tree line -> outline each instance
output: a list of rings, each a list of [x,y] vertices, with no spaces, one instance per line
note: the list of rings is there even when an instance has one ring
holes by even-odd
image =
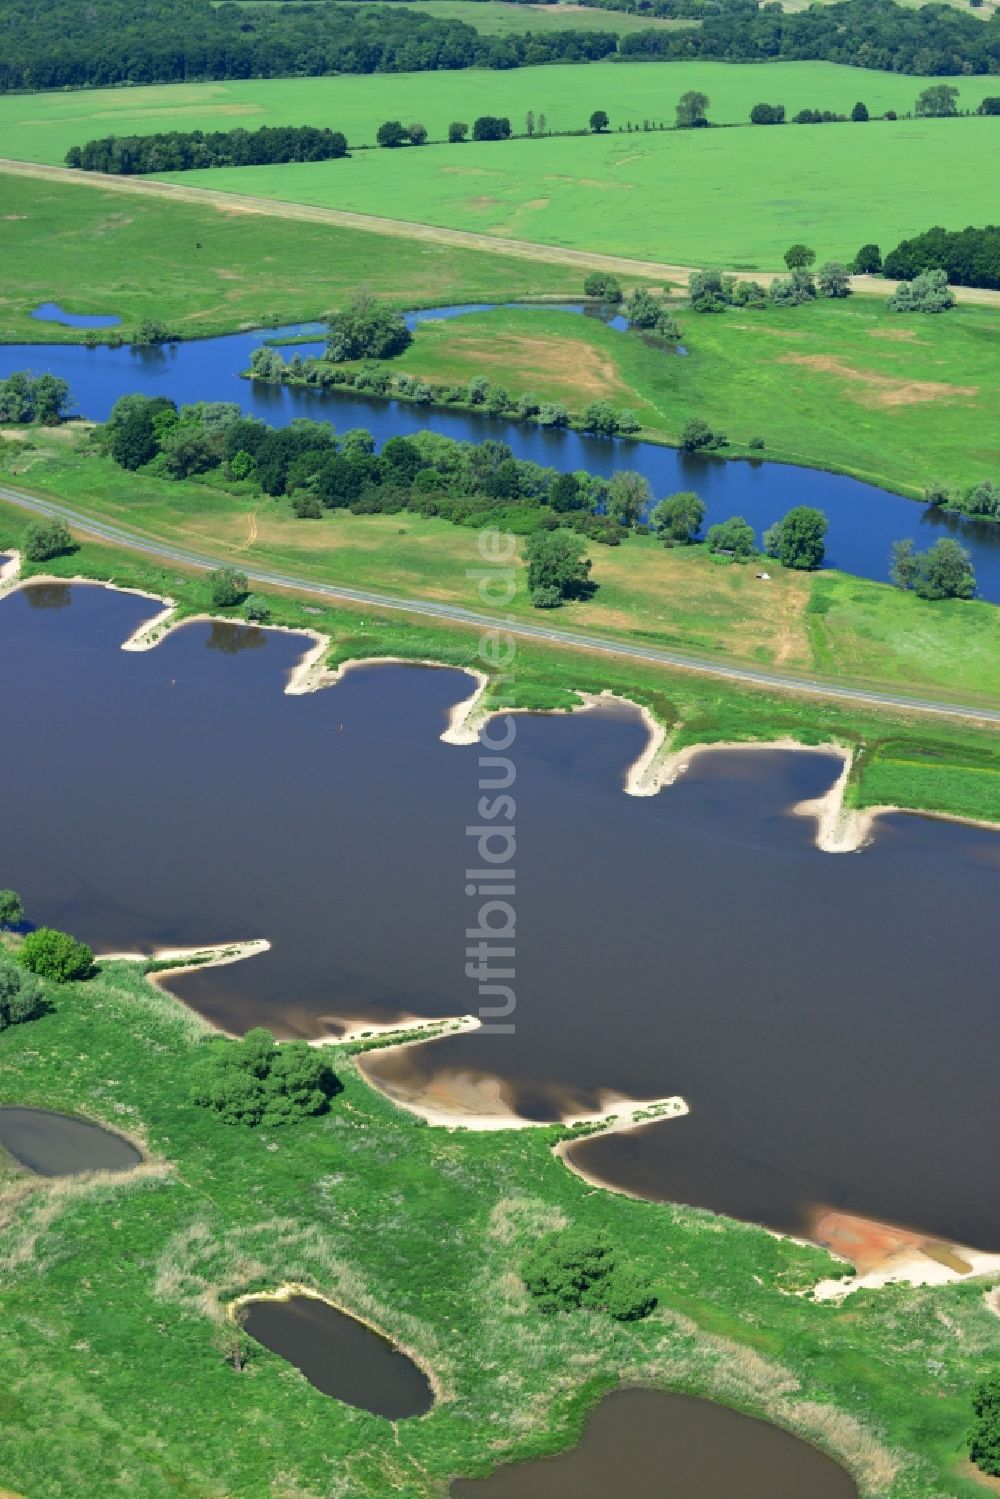
[[[1000,225],[987,225],[980,228],[969,226],[962,230],[950,231],[938,226],[910,239],[904,240],[886,256],[882,266],[883,273],[890,278],[909,281],[925,272],[937,269],[944,270],[949,283],[962,286],[1000,289]]]
[[[327,0],[318,4],[246,7],[233,4],[214,5],[208,0],[151,0],[139,8],[128,0],[6,0],[0,14],[0,92],[206,80],[406,72],[477,67],[503,69],[561,61],[584,62],[609,56],[618,49],[615,32],[567,30],[484,37],[466,22],[439,19],[401,7]]]
[[[703,17],[699,27],[637,31],[620,39],[619,54],[623,59],[663,58],[669,60],[701,58],[740,62],[779,60],[822,60],[859,67],[915,75],[983,74],[1000,71],[1000,28],[995,17],[986,22],[956,8],[937,5],[909,8],[888,0],[841,0],[795,13],[784,12],[778,0],[758,5],[755,0],[724,0],[717,6],[684,0],[679,9],[683,14]],[[653,0],[642,8],[654,15],[678,15],[678,0]],[[634,0],[584,0],[610,10],[635,10]]]
[[[123,175],[295,162],[314,162],[347,156],[347,140],[342,132],[311,126],[265,126],[251,132],[241,128],[222,132],[170,132],[96,139],[69,149],[64,159],[67,168]]]

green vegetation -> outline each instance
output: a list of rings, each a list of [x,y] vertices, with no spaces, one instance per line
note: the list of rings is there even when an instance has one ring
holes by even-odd
[[[44,1001],[40,984],[37,978],[9,959],[4,951],[0,950],[0,1031],[5,1031],[10,1026],[34,1019],[44,1011]]]
[[[956,297],[947,284],[947,273],[939,269],[920,272],[912,281],[901,283],[894,293],[887,299],[886,306],[894,312],[914,312],[935,314],[952,309],[956,304]]]
[[[691,22],[652,18],[645,15],[618,12],[561,3],[533,3],[528,7],[517,0],[406,0],[406,9],[440,20],[459,20],[471,25],[482,35],[520,35],[527,31],[534,33],[571,28],[575,31],[611,31],[620,36],[629,32],[690,26]]]
[[[18,926],[24,919],[24,906],[20,896],[14,889],[0,889],[0,928],[10,928]]]
[[[529,594],[533,605],[539,608],[551,608],[559,605],[566,599],[589,596],[593,588],[590,578],[592,562],[584,557],[585,545],[582,538],[564,530],[537,532],[527,538],[525,546]]]
[[[59,984],[86,978],[93,968],[93,953],[91,948],[68,934],[50,928],[40,927],[27,934],[18,950],[18,960],[28,971]]]
[[[306,162],[340,158],[348,154],[344,133],[313,126],[262,127],[254,132],[239,128],[218,132],[168,132],[91,140],[66,152],[65,164],[70,168],[124,175],[211,167],[271,164],[290,161]]]
[[[213,606],[217,608],[231,608],[246,601],[248,593],[248,583],[246,575],[231,567],[223,567],[209,574],[210,589]]]
[[[326,357],[335,361],[345,361],[358,359],[383,359],[395,357],[404,351],[413,339],[400,310],[379,303],[369,296],[361,293],[343,312],[338,313],[330,322]]]
[[[196,1069],[191,1094],[192,1102],[217,1114],[224,1122],[248,1127],[289,1125],[325,1112],[340,1086],[323,1054],[302,1041],[278,1045],[270,1031],[257,1027],[238,1040],[219,1038],[212,1043]]]
[[[949,485],[966,486],[995,478],[1000,420],[993,394],[1000,380],[1000,320],[993,310],[960,305],[943,318],[891,313],[875,300],[856,296],[846,300],[818,299],[802,306],[733,310],[719,317],[683,315],[685,359],[585,318],[543,309],[504,309],[445,322],[421,324],[411,346],[392,369],[447,388],[465,384],[474,376],[501,377],[512,401],[528,391],[543,403],[563,403],[574,415],[595,395],[634,412],[644,435],[680,443],[686,422],[693,419],[727,435],[734,450],[749,450],[752,438],[763,436],[769,458],[844,471],[915,497],[947,475]]]
[[[657,1298],[649,1283],[642,1280],[627,1263],[622,1264],[605,1232],[573,1228],[552,1231],[541,1237],[521,1263],[521,1276],[529,1293],[544,1313],[568,1312],[584,1308],[605,1312],[616,1320],[626,1322],[639,1321],[655,1309]]]
[[[490,1133],[422,1127],[364,1084],[345,1046],[326,1052],[345,1087],[329,1112],[246,1136],[188,1098],[204,1057],[216,1049],[198,1017],[149,985],[134,965],[119,963],[85,984],[49,990],[50,1013],[0,1036],[0,1101],[84,1113],[141,1143],[148,1162],[133,1173],[62,1181],[5,1174],[3,1181],[0,1476],[23,1494],[82,1499],[118,1491],[161,1499],[231,1494],[250,1499],[328,1494],[333,1474],[351,1499],[434,1499],[454,1473],[483,1474],[491,1464],[563,1448],[576,1439],[586,1411],[603,1392],[624,1382],[682,1389],[770,1417],[826,1448],[856,1471],[866,1494],[909,1499],[929,1493],[971,1499],[982,1491],[957,1471],[972,1391],[998,1355],[1000,1330],[976,1285],[861,1293],[839,1309],[796,1294],[841,1268],[820,1251],[684,1207],[651,1205],[590,1189],[551,1155],[559,1127]],[[227,1303],[293,1280],[376,1324],[432,1370],[446,1394],[425,1418],[391,1424],[322,1396],[275,1355],[253,1345],[249,1372],[237,1373],[219,1339]],[[570,1226],[590,1237],[602,1231],[657,1298],[656,1310],[640,1321],[621,1321],[586,1308],[546,1316],[510,1275],[544,1234]]]
[[[912,588],[918,597],[928,600],[969,599],[975,594],[976,582],[969,552],[957,540],[941,537],[922,553],[916,551],[912,542],[906,539],[893,544],[890,573],[891,581],[903,591]]]
[[[765,552],[787,568],[811,570],[821,566],[825,555],[825,536],[829,523],[824,513],[811,506],[797,506],[790,510],[784,518],[766,531],[763,540]]]
[[[972,1460],[984,1473],[994,1476],[1000,1476],[1000,1373],[994,1373],[983,1381],[977,1390],[973,1407],[975,1417],[970,1442],[970,1455]]]
[[[399,239],[320,224],[230,213],[198,203],[168,202],[109,191],[82,177],[78,184],[37,181],[0,172],[0,219],[3,223],[4,284],[0,304],[0,335],[4,340],[80,341],[80,331],[34,320],[29,312],[40,303],[52,299],[72,311],[114,313],[122,317],[126,337],[146,318],[165,323],[177,336],[192,337],[324,316],[345,305],[360,286],[399,304],[412,306],[570,294],[579,282],[573,271],[520,258]],[[39,108],[50,96],[31,96]]]
[[[17,372],[0,381],[0,422],[19,424],[36,422],[43,425],[52,425],[63,419],[69,404],[69,388],[67,382],[48,374],[36,377],[26,372]]]
[[[519,132],[528,111],[544,115],[547,131],[583,130],[594,107],[607,111],[613,133],[631,123],[642,134],[643,121],[673,124],[677,100],[690,91],[709,97],[713,124],[745,124],[753,104],[766,97],[783,102],[790,116],[804,107],[819,106],[845,113],[862,97],[874,117],[891,108],[902,116],[911,111],[926,80],[821,62],[765,62],[741,68],[720,61],[640,62],[596,69],[588,64],[560,64],[513,71],[469,70],[328,78],[264,79],[0,96],[0,156],[61,165],[69,148],[93,136],[150,134],[158,132],[336,124],[352,147],[375,144],[377,127],[390,111],[404,122],[422,120],[432,140],[445,140],[450,121],[469,121],[484,113],[508,116]],[[804,134],[822,136],[874,151],[893,128],[870,131],[746,131],[760,151],[763,136],[795,137],[797,149],[805,149]],[[993,89],[990,79],[960,76],[948,80],[960,90],[960,108],[973,112]],[[927,189],[939,210],[950,201],[951,178],[943,174],[937,183],[928,178]],[[578,165],[591,162],[600,144],[578,140],[567,144]],[[661,137],[649,135],[638,141],[604,141],[603,147],[662,148]],[[946,121],[947,150],[962,151],[963,125]],[[523,12],[522,31],[544,13],[534,6]],[[993,212],[958,219],[958,223],[993,221]],[[350,170],[364,177],[375,167],[365,159]],[[911,232],[926,228],[927,193],[920,202],[925,215]],[[810,220],[799,220],[781,246],[790,241]],[[721,134],[695,130],[696,135],[713,134],[712,152],[721,144]],[[608,16],[602,29],[615,26],[622,17]],[[476,15],[488,13],[489,4],[475,4]],[[444,152],[443,159],[456,165],[455,152]]]
[[[27,527],[24,538],[24,554],[30,562],[41,562],[72,550],[72,539],[68,528],[65,523],[57,519],[45,521],[35,521]]]

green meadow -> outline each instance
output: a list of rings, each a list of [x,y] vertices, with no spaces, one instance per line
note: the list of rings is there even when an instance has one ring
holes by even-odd
[[[486,251],[464,250],[274,217],[230,214],[210,205],[117,194],[86,182],[80,186],[18,177],[0,172],[0,216],[3,276],[0,280],[0,341],[79,341],[80,331],[37,321],[29,314],[39,303],[52,300],[76,313],[118,313],[126,335],[145,317],[164,321],[172,332],[191,337],[319,317],[345,304],[360,287],[403,305],[434,305],[444,302],[518,299],[527,296],[578,292],[578,276],[563,268]]]
[[[818,62],[739,65],[709,62],[553,65],[504,71],[479,70],[240,81],[1,96],[0,101],[0,156],[60,164],[68,148],[93,137],[174,130],[251,128],[281,124],[329,126],[345,131],[351,145],[374,144],[378,124],[390,117],[423,122],[432,137],[443,138],[452,119],[471,121],[483,112],[509,116],[516,131],[523,128],[527,111],[545,115],[549,130],[584,129],[592,109],[606,109],[613,130],[648,119],[672,124],[677,97],[690,88],[705,92],[711,100],[710,118],[719,123],[745,123],[756,101],[784,102],[789,117],[804,106],[846,112],[861,98],[873,114],[892,108],[901,114],[911,110],[927,80]],[[975,109],[990,86],[988,78],[949,79],[960,90],[961,108]],[[614,13],[591,11],[605,23]],[[759,129],[753,135],[790,132]],[[475,4],[477,14],[490,6]]]
[[[407,9],[436,19],[464,21],[486,36],[531,33],[542,34],[555,30],[609,31],[622,35],[641,30],[690,28],[699,24],[688,20],[677,21],[568,3],[522,5],[501,0],[407,0]]]
[[[823,258],[851,259],[861,244],[873,240],[887,248],[937,222],[951,228],[994,221],[1000,213],[1000,125],[995,118],[827,125],[536,139],[357,153],[347,161],[201,171],[172,175],[184,184],[386,216],[486,234],[660,261],[753,269],[780,269],[784,249],[803,239]]]

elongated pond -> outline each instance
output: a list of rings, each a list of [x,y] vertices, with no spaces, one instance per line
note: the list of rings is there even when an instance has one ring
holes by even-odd
[[[433,1403],[433,1393],[426,1376],[411,1359],[365,1325],[315,1297],[295,1295],[285,1300],[262,1300],[246,1302],[242,1320],[249,1335],[297,1367],[313,1385],[323,1393],[394,1421],[425,1414]]]
[[[701,1399],[649,1390],[627,1389],[609,1394],[589,1417],[579,1444],[566,1454],[501,1469],[482,1481],[459,1480],[452,1484],[451,1499],[607,1499],[608,1494],[623,1499],[736,1499],[774,1499],[781,1494],[801,1499],[856,1499],[858,1489],[846,1471],[820,1451],[776,1427]]]
[[[321,325],[311,324],[264,332],[253,332],[141,350],[62,344],[0,345],[0,379],[17,370],[47,371],[67,379],[82,415],[104,421],[118,397],[133,392],[168,396],[180,403],[227,400],[276,426],[300,417],[332,421],[339,430],[360,426],[371,430],[380,444],[390,437],[431,429],[460,440],[503,439],[517,456],[562,470],[586,469],[606,477],[617,468],[634,468],[645,475],[657,497],[683,489],[698,490],[708,507],[707,525],[741,513],[760,533],[794,505],[809,504],[824,509],[829,519],[826,566],[886,582],[892,541],[907,537],[924,547],[943,532],[957,535],[972,553],[981,596],[1000,603],[1000,525],[943,515],[881,488],[842,476],[770,462],[727,461],[703,455],[689,455],[654,444],[616,441],[445,409],[248,382],[238,378],[263,340],[314,334],[317,340],[283,350],[286,356],[320,354],[324,348]],[[482,308],[433,308],[414,317],[449,316]]]
[[[141,1153],[124,1138],[87,1120],[43,1109],[0,1106],[0,1148],[33,1173],[44,1176],[73,1175],[96,1170],[123,1171],[138,1165],[142,1158]]]
[[[1000,1034],[995,977],[1000,840],[989,831],[899,815],[881,820],[875,845],[856,857],[823,855],[813,845],[813,824],[788,808],[828,788],[840,766],[831,756],[775,751],[722,752],[698,759],[676,785],[650,800],[623,795],[623,771],[645,746],[645,731],[629,710],[516,719],[517,1006],[514,1033],[458,1035],[405,1053],[380,1053],[372,1065],[387,1087],[431,1103],[481,1101],[495,1085],[519,1112],[540,1120],[597,1106],[605,1089],[640,1098],[683,1094],[691,1116],[586,1146],[607,1173],[652,1196],[679,1199],[802,1232],[826,1204],[983,1248],[1000,1248],[1000,1195],[990,1190],[1000,1115],[994,1068]],[[0,601],[0,693],[11,725],[0,749],[6,784],[20,788],[5,808],[0,885],[21,889],[34,920],[72,930],[101,951],[190,946],[266,935],[273,944],[266,956],[174,980],[181,997],[231,1030],[265,1023],[286,1036],[327,1034],[346,1018],[380,1021],[467,1013],[479,1004],[464,953],[478,904],[464,893],[476,846],[464,830],[478,821],[478,751],[439,742],[449,707],[469,693],[469,678],[453,671],[387,666],[356,669],[335,689],[298,698],[281,695],[302,639],[234,626],[185,625],[149,654],[122,653],[120,643],[156,606],[93,587],[29,588]]]

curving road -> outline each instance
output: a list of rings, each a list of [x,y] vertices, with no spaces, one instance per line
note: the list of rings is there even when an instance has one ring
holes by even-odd
[[[240,553],[238,567],[252,582],[320,597],[331,601],[358,604],[488,629],[501,627],[514,636],[554,645],[604,653],[648,664],[656,664],[747,685],[835,699],[869,707],[900,709],[1000,726],[1000,710],[934,699],[869,690],[815,677],[794,675],[702,659],[694,655],[602,636],[552,628],[546,625],[485,614],[456,605],[401,597],[315,581],[254,566]],[[206,570],[217,568],[223,559],[146,537],[129,529],[97,520],[69,506],[0,484],[0,499],[42,516],[61,518],[77,532],[168,562]]]

